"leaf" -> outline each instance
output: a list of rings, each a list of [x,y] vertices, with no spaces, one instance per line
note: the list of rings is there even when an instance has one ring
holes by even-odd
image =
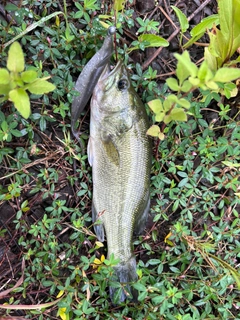
[[[179,66],[176,67],[182,69],[181,72],[184,72],[184,76],[182,76],[181,81],[182,81],[188,77],[190,74],[192,77],[196,77],[197,75],[198,69],[196,65],[191,61],[188,51],[184,51],[181,55],[179,54],[175,54],[176,59],[177,58]],[[178,73],[177,76],[179,77]]]
[[[63,308],[59,308],[58,311],[57,315],[60,316],[61,319],[64,320],[69,320],[69,313],[66,313],[67,308],[65,307]]]
[[[36,81],[37,76],[37,72],[33,70],[27,70],[29,71],[25,71],[21,73],[21,79],[26,83],[30,83],[34,81],[35,79]]]
[[[153,100],[149,102],[148,101],[148,105],[152,111],[156,114],[163,111],[163,108],[161,100],[157,99],[156,99],[154,100]]]
[[[138,37],[138,41],[141,42],[145,41],[149,42],[149,45],[146,45],[146,47],[162,47],[160,46],[167,47],[169,44],[169,42],[163,38],[157,35],[151,34],[143,34]]]
[[[183,98],[179,99],[177,102],[178,104],[186,109],[189,109],[191,105],[189,101]]]
[[[171,7],[175,12],[178,18],[180,24],[181,30],[182,32],[186,32],[189,26],[188,20],[187,19],[183,12],[178,8],[174,6],[171,6]]]
[[[205,33],[207,29],[211,29],[213,25],[213,23],[216,27],[219,23],[219,16],[218,14],[214,14],[214,15],[209,16],[205,18],[191,30],[190,34],[194,37],[196,37],[203,33]]]
[[[211,29],[213,26],[214,25],[218,25],[219,23],[219,18],[218,14],[216,14],[205,18],[198,24],[192,29],[190,33],[192,37],[183,47],[185,49],[191,45],[203,36],[207,29]]]
[[[152,125],[147,131],[147,135],[153,136],[154,137],[158,137],[158,136],[160,132],[160,130],[159,126],[155,125]]]
[[[182,92],[189,92],[192,88],[193,87],[189,80],[185,80],[182,84],[181,89]]]
[[[181,108],[174,108],[169,115],[165,116],[164,120],[165,124],[167,124],[171,121],[173,120],[176,121],[187,121],[187,115],[183,109]]]
[[[22,72],[24,69],[24,57],[22,49],[19,43],[18,42],[14,42],[10,47],[9,49],[7,63],[7,69],[13,72]]]
[[[20,113],[23,117],[27,119],[30,115],[30,102],[29,97],[25,90],[21,88],[19,88],[17,89],[11,90],[9,93],[9,97],[10,99],[14,104],[16,108]]]
[[[0,95],[8,95],[9,91],[12,89],[9,84],[3,85],[1,83],[0,88]],[[2,103],[2,100],[1,101]]]
[[[198,71],[198,75],[197,75],[200,80],[203,81],[207,81],[211,79],[212,77],[213,79],[213,75],[212,73],[209,69],[208,64],[206,61],[203,61]]]
[[[123,10],[124,9],[126,0],[114,0],[114,10],[118,12],[119,11]]]
[[[56,297],[56,298],[60,298],[64,293],[64,290],[60,290],[57,296]]]
[[[240,163],[233,163],[229,161],[222,161],[223,164],[231,168],[235,168],[233,167],[237,168],[240,167]]]
[[[109,28],[109,24],[108,24],[103,21],[99,20],[99,22],[102,26],[103,27],[106,29],[108,29]]]
[[[216,71],[217,69],[217,61],[216,57],[211,54],[208,47],[206,47],[204,51],[204,58],[207,63],[210,70],[212,71]]]
[[[35,94],[44,94],[52,91],[55,90],[56,86],[51,83],[47,81],[44,79],[38,79],[28,85],[27,86],[26,88],[32,93]]]
[[[172,110],[171,115],[172,120],[179,121],[187,121],[187,115],[185,111],[181,108],[176,108]]]
[[[169,88],[173,91],[179,91],[180,88],[178,82],[175,78],[170,77],[170,78],[167,79],[166,82]]]
[[[3,68],[0,68],[0,84],[8,84],[10,81],[10,76],[8,70]]]
[[[218,69],[213,79],[211,80],[218,82],[230,82],[236,79],[240,78],[240,69],[236,68],[228,68],[224,67],[219,69]]]

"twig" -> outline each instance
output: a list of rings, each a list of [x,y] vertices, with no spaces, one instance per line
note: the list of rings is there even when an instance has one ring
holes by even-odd
[[[164,47],[160,47],[159,49],[155,51],[151,57],[143,64],[142,69],[145,70],[152,62],[161,52],[163,48]],[[211,0],[205,0],[200,7],[199,7],[189,16],[187,20],[189,21],[195,17],[210,1],[211,3]],[[179,33],[180,29],[181,28],[177,28],[168,38],[167,41],[169,41],[169,42]]]

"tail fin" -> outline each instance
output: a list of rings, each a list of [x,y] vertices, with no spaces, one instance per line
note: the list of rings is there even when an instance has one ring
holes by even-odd
[[[123,285],[121,289],[113,287],[110,287],[110,294],[111,300],[115,303],[120,303],[124,301],[126,299],[130,299],[134,301],[137,301],[137,292],[134,288],[130,286],[130,283],[136,281],[138,277],[136,271],[136,259],[133,255],[125,264],[121,263],[114,267],[114,279],[116,279]]]

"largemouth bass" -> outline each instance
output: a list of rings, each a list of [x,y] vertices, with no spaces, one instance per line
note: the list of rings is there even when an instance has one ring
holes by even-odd
[[[146,133],[149,127],[148,118],[143,104],[132,86],[128,73],[123,63],[119,62],[112,72],[107,64],[96,85],[91,100],[90,137],[88,144],[88,156],[89,162],[92,167],[93,191],[92,216],[93,222],[100,220],[103,224],[96,224],[94,228],[99,241],[103,241],[106,233],[108,252],[108,257],[112,254],[121,261],[114,269],[116,278],[124,285],[118,300],[122,302],[131,294],[136,299],[136,293],[128,284],[137,280],[136,265],[136,259],[134,255],[132,242],[133,232],[141,233],[144,228],[150,205],[149,194],[151,159],[151,143]],[[110,288],[110,294],[112,301],[114,298],[115,288]]]

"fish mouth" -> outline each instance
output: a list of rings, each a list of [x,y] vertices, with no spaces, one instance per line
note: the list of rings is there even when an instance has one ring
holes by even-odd
[[[109,77],[111,77],[118,73],[122,74],[124,69],[124,65],[122,61],[119,60],[114,68],[111,70],[109,62],[107,65],[106,65],[100,77],[100,81],[105,80]]]

